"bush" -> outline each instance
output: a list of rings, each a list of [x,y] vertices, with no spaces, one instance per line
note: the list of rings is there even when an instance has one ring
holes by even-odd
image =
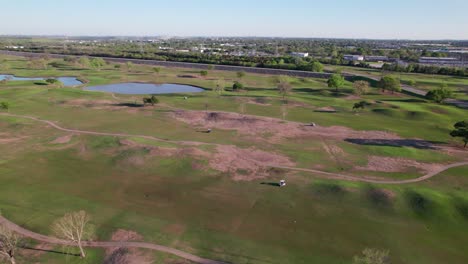
[[[242,83],[236,81],[236,83],[235,81],[232,88],[234,89],[232,90],[240,90],[244,88],[244,85]]]

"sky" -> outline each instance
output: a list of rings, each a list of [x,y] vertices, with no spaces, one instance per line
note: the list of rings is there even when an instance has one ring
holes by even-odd
[[[337,38],[397,39],[468,39],[468,0],[325,0],[321,1],[307,0],[130,0],[0,0],[0,35],[57,35],[80,36],[247,36]]]

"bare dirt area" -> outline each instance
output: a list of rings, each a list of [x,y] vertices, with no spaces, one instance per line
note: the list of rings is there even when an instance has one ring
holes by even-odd
[[[428,163],[422,163],[412,160],[400,158],[396,158],[375,156],[368,156],[368,162],[367,166],[363,167],[356,167],[356,169],[361,170],[371,171],[386,172],[405,172],[409,168],[414,168],[425,173],[429,173],[440,170],[443,166],[442,164]]]
[[[20,141],[26,138],[26,137],[23,136],[15,137],[12,135],[8,133],[0,133],[0,144],[4,144],[13,143]]]
[[[116,247],[114,248],[106,248],[106,256],[103,264],[152,264],[153,262],[151,254],[146,253],[139,249],[131,248]],[[127,230],[119,229],[111,236],[111,241],[125,242],[130,241],[143,241],[143,237],[136,232]]]
[[[197,127],[223,129],[224,130],[236,130],[241,134],[253,136],[259,140],[266,140],[275,142],[285,138],[312,138],[317,137],[343,140],[347,138],[366,139],[387,139],[385,140],[400,139],[397,135],[391,133],[380,131],[358,131],[348,128],[339,126],[325,127],[318,126],[314,127],[301,123],[284,121],[279,119],[270,118],[237,114],[238,113],[218,112],[188,111],[177,111],[172,113],[173,117],[182,122],[190,124]],[[271,135],[267,137],[266,134]]]
[[[208,167],[215,170],[232,175],[234,180],[251,180],[268,177],[271,173],[270,170],[272,164],[286,166],[294,166],[294,163],[287,157],[274,153],[268,152],[251,147],[246,149],[241,148],[231,145],[217,145],[216,150],[212,153],[201,150],[195,147],[163,147],[151,146],[139,144],[129,140],[121,140],[122,147],[118,150],[145,148],[149,150],[150,155],[164,157],[190,157],[196,160],[204,159],[209,160]],[[206,169],[206,166],[202,166],[201,164],[195,163],[193,169]]]
[[[264,178],[269,176],[268,170],[272,164],[284,166],[294,166],[294,163],[284,156],[277,154],[256,149],[255,148],[243,149],[233,146],[220,146],[217,147],[217,151],[211,159],[209,163],[210,167],[221,172],[230,173],[233,177],[234,180],[242,181],[246,181]]]
[[[68,143],[72,139],[73,135],[67,135],[65,136],[59,137],[52,141],[51,143],[54,144],[64,144]]]

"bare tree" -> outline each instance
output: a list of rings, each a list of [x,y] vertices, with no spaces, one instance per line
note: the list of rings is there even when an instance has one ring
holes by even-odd
[[[16,262],[15,260],[16,252],[20,244],[21,240],[21,239],[18,234],[15,233],[9,229],[2,225],[0,225],[0,260],[2,258],[1,257],[6,258],[11,264],[15,264]]]
[[[225,80],[224,79],[220,79],[216,81],[214,90],[220,97],[225,88],[226,84]]]
[[[278,83],[277,87],[280,94],[282,95],[283,99],[284,101],[285,99],[285,97],[291,92],[292,88],[292,87],[287,77],[283,76],[282,75],[279,79],[278,77]]]
[[[90,216],[86,212],[82,210],[83,211],[74,212],[66,214],[61,218],[57,219],[52,225],[52,230],[55,235],[59,238],[67,240],[78,246],[80,250],[81,257],[84,258],[86,255],[83,248],[83,240],[88,240],[93,236],[94,232],[93,227],[89,224],[90,220]]]

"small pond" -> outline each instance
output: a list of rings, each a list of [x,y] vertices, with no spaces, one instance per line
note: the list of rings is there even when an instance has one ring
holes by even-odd
[[[42,81],[51,78],[51,77],[46,78],[40,77],[19,77],[12,75],[8,75],[0,74],[0,81],[5,80],[3,79],[8,79],[11,81]],[[64,84],[64,86],[69,86],[67,87],[82,85],[80,84],[84,84],[75,77],[59,77],[57,78],[53,78],[58,80]]]
[[[115,93],[122,94],[134,94],[138,95],[151,94],[160,94],[183,93],[191,93],[202,92],[205,90],[200,88],[188,85],[172,84],[159,84],[137,83],[121,83],[117,84],[113,84],[98,86],[88,87],[84,90],[95,91],[99,91]]]

